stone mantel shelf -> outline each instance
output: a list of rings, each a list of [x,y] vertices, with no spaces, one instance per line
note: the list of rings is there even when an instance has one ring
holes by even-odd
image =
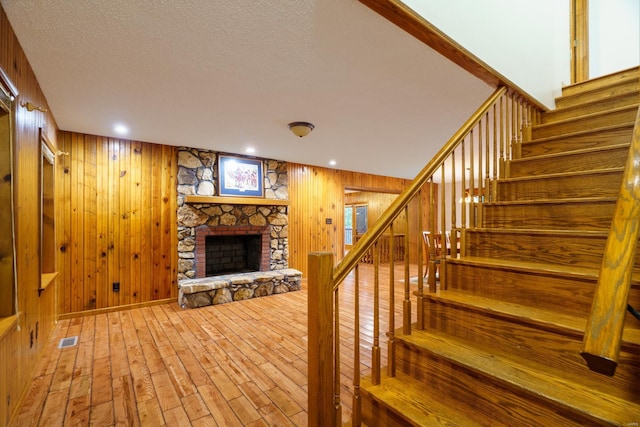
[[[245,197],[235,197],[213,196],[185,195],[185,203],[214,204],[241,205],[277,206],[287,206],[290,204],[289,200]]]

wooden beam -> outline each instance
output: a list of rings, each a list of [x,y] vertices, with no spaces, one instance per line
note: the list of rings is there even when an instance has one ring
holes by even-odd
[[[501,79],[498,73],[473,55],[425,19],[399,0],[361,0],[359,1],[395,24],[468,72],[495,88],[500,84]]]
[[[291,203],[289,200],[243,197],[206,196],[192,195],[188,195],[184,197],[186,203],[215,204],[253,205],[268,206],[287,206]]]

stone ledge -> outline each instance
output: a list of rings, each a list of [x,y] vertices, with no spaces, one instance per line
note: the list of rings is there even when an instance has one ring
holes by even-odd
[[[194,279],[185,279],[178,282],[179,292],[178,301],[182,308],[195,308],[213,305],[282,293],[301,289],[302,272],[288,268],[278,270],[224,275]]]

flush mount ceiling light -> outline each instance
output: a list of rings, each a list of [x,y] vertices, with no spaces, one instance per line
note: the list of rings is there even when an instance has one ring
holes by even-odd
[[[299,122],[293,122],[288,125],[289,128],[293,134],[301,138],[307,135],[314,129],[314,125],[308,122],[297,121]]]

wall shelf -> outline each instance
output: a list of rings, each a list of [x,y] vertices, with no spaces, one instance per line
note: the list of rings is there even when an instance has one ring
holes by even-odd
[[[40,292],[44,291],[54,280],[58,275],[58,272],[53,272],[51,273],[43,273],[41,276],[41,282],[40,286],[38,290]]]
[[[212,196],[186,195],[185,200],[186,203],[213,204],[244,205],[273,206],[288,206],[291,202],[288,200],[245,197],[234,197]]]

